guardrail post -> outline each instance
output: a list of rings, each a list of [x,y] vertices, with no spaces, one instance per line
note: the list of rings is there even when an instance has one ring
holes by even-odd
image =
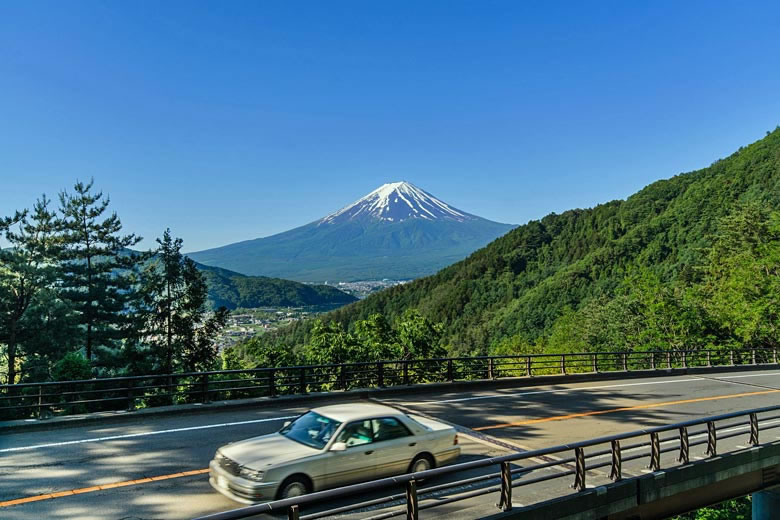
[[[339,371],[340,369],[339,376],[339,383],[341,390],[347,390],[347,384],[346,365],[341,365]],[[306,393],[304,390],[302,393]]]
[[[651,369],[655,370],[656,369],[655,352],[656,351],[653,351],[649,354],[651,354]]]
[[[531,363],[531,358],[532,357],[528,356],[526,358],[526,376],[530,377],[532,376]]]
[[[384,363],[382,362],[378,362],[377,365],[378,383],[378,387],[384,387]]]
[[[650,462],[647,468],[654,472],[660,470],[660,445],[659,436],[657,432],[652,432],[650,435],[650,446],[651,450],[650,457]]]
[[[687,356],[688,352],[684,350],[682,351],[683,357],[683,368],[688,368],[688,358]]]
[[[585,465],[584,448],[579,447],[575,449],[575,480],[571,487],[579,491],[584,491],[586,484],[586,476]]]
[[[687,427],[679,427],[680,449],[677,461],[683,464],[689,463],[689,452],[690,454],[689,440]]]
[[[447,379],[449,382],[453,382],[455,378],[454,377],[454,371],[453,360],[448,358],[447,363]]]
[[[208,374],[203,374],[201,384],[201,402],[205,404],[209,402],[209,378]]]
[[[127,391],[126,395],[127,403],[127,410],[132,412],[135,408],[135,403],[133,387],[133,380],[127,379]]]
[[[749,418],[750,416],[750,439],[749,444],[756,447],[759,443],[759,426],[757,417],[757,413],[750,413]]]
[[[618,481],[622,479],[622,456],[620,442],[619,440],[611,440],[611,449],[612,461],[610,474],[609,478],[613,481]]]
[[[494,359],[491,357],[488,358],[487,378],[491,380],[494,379]]]
[[[752,364],[754,365],[758,364],[756,362],[756,349],[751,349],[752,359]]]
[[[306,369],[305,367],[302,367],[300,371],[300,393],[304,395],[308,393],[307,390]]]
[[[628,354],[625,352],[622,353],[623,371],[628,371],[627,358]]]
[[[706,455],[709,456],[713,456],[713,457],[717,455],[717,437],[716,430],[714,422],[711,421],[707,422],[708,435]]]
[[[418,520],[418,500],[415,480],[409,480],[406,484],[406,516],[407,520]]]
[[[300,511],[299,510],[299,506],[297,505],[291,505],[288,509],[288,520],[299,520]]]
[[[409,384],[408,360],[404,360],[403,363],[403,384],[405,385],[409,385],[410,383]]]
[[[670,369],[672,368],[671,355],[671,351],[667,351],[667,368]]]
[[[597,354],[595,353],[593,354],[592,355],[592,368],[594,373],[597,373],[598,371]]]
[[[275,373],[275,372],[274,368],[268,371],[268,376],[269,380],[268,384],[269,392],[269,397],[276,397]]]
[[[564,375],[566,374],[566,370],[565,359],[566,358],[565,354],[561,354],[560,366],[561,374]]]
[[[38,418],[40,421],[43,417],[42,410],[42,385],[38,385],[38,403],[37,408],[38,414]]]
[[[707,357],[707,366],[710,367],[712,366],[711,359],[711,351],[709,350],[706,351]]]
[[[498,507],[504,512],[512,510],[512,479],[510,463],[505,461],[501,463],[501,489],[500,500]]]

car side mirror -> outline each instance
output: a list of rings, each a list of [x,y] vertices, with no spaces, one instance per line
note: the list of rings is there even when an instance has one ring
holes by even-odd
[[[283,428],[285,428],[291,424],[291,421],[288,420],[283,423]]]
[[[335,442],[331,447],[329,451],[339,452],[344,451],[346,451],[347,447],[346,443],[342,442]]]

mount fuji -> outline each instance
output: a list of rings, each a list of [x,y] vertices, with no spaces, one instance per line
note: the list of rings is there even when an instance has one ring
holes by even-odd
[[[309,282],[370,280],[383,278],[410,279],[431,274],[467,256],[515,227],[485,219],[453,207],[411,183],[403,181],[385,184],[349,205],[314,222],[279,234],[188,254],[194,261],[250,275],[262,275]]]

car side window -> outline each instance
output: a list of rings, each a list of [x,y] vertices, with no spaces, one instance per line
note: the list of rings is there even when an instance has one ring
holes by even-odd
[[[408,428],[395,418],[389,417],[387,418],[381,418],[372,420],[374,433],[373,441],[377,442],[389,440],[408,436],[412,435]]]
[[[370,420],[351,422],[344,428],[337,438],[336,442],[344,442],[348,447],[366,444],[373,442],[373,432],[371,422]]]

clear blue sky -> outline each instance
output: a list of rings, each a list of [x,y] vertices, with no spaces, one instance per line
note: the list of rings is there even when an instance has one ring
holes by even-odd
[[[317,219],[388,181],[408,180],[459,208],[498,221],[515,223],[627,196],[654,180],[702,167],[759,138],[780,123],[780,2],[650,2],[390,1],[51,1],[5,0],[0,7],[0,215],[31,204],[42,191],[52,196],[78,179],[93,178],[109,195],[127,230],[144,236],[147,247],[168,226],[190,251],[276,233]]]

